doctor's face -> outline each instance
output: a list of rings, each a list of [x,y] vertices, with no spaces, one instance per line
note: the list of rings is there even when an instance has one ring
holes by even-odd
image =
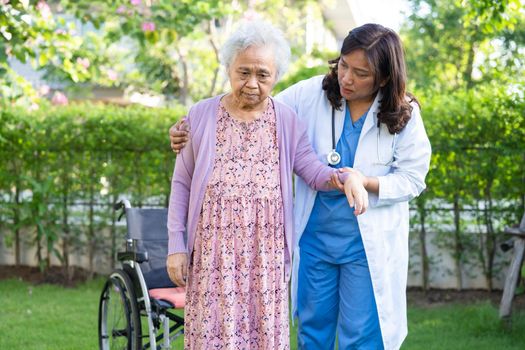
[[[341,55],[338,64],[338,81],[339,83],[341,96],[350,102],[355,101],[372,102],[377,91],[375,87],[374,72],[370,66],[366,57],[364,50],[358,49],[345,55]]]

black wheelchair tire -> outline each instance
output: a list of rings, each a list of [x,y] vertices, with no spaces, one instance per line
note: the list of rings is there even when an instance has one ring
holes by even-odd
[[[135,350],[140,350],[142,347],[142,335],[140,314],[134,290],[133,284],[129,276],[123,270],[117,269],[111,273],[106,282],[102,291],[99,304],[99,320],[98,324],[99,342],[99,346],[100,350],[114,350],[118,349]],[[108,316],[111,311],[124,314],[122,319],[125,323],[124,328],[114,329],[108,330]],[[112,340],[119,337],[122,339],[126,337],[125,346],[112,346]],[[115,305],[111,303],[113,298],[120,298],[120,304]],[[123,308],[120,311],[119,306]],[[112,308],[117,310],[109,309]]]

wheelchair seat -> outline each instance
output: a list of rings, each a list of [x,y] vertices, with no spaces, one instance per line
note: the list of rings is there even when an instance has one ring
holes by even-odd
[[[172,287],[170,288],[160,288],[150,289],[149,292],[150,297],[159,300],[165,301],[171,304],[175,308],[184,308],[185,300],[185,288],[181,287]]]

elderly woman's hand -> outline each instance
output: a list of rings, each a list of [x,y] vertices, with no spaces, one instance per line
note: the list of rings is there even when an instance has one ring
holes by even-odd
[[[186,284],[187,262],[187,253],[176,253],[174,254],[168,255],[166,263],[167,267],[168,274],[170,279],[178,286],[184,287]]]
[[[189,134],[188,129],[188,125],[186,121],[185,116],[175,124],[170,127],[169,132],[170,142],[172,150],[177,154],[182,150],[186,144],[189,138],[188,137]]]

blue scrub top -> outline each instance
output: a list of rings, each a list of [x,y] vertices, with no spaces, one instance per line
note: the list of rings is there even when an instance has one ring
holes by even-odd
[[[344,193],[338,190],[326,192],[318,192],[315,201],[313,209],[306,227],[299,244],[300,249],[316,256],[328,262],[340,264],[366,257],[356,217],[353,213],[354,209],[350,207]],[[343,131],[335,150],[341,155],[341,162],[332,167],[336,168],[353,167],[355,155],[361,131],[368,111],[363,114],[354,124],[352,121],[347,105],[346,110]]]

